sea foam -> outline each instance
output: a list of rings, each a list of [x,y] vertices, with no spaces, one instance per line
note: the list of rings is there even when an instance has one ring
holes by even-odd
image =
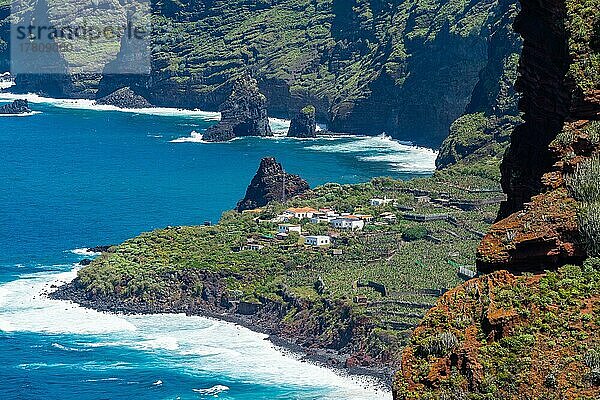
[[[381,135],[377,136],[356,136],[341,143],[317,143],[306,147],[308,150],[331,153],[342,153],[355,154],[358,160],[368,162],[376,162],[387,163],[391,169],[397,172],[416,173],[432,173],[435,169],[435,162],[438,153],[434,150],[422,147],[414,146],[405,142],[400,142],[386,135]]]
[[[200,317],[190,317],[183,315],[140,315],[128,316],[116,315],[87,310],[68,302],[51,300],[41,294],[55,285],[75,278],[77,270],[64,273],[45,273],[28,275],[19,280],[0,285],[0,291],[4,296],[4,302],[0,307],[0,331],[64,334],[53,346],[58,350],[69,351],[73,349],[103,347],[124,347],[155,355],[164,368],[180,370],[198,376],[223,376],[232,382],[256,383],[261,385],[286,386],[322,393],[319,398],[326,400],[390,399],[390,393],[376,389],[372,381],[362,381],[346,378],[331,370],[322,368],[281,352],[267,340],[267,336],[227,322]],[[226,391],[224,386],[218,385],[202,390],[218,392]],[[81,339],[72,343],[72,334]],[[89,340],[82,340],[80,335],[85,335]]]

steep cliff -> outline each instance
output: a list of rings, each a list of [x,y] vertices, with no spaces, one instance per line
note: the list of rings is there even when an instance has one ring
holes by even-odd
[[[493,163],[495,169],[498,166],[509,143],[512,130],[521,122],[518,107],[518,95],[514,87],[517,76],[517,69],[522,43],[521,37],[512,28],[512,22],[519,10],[518,4],[504,3],[503,17],[491,26],[488,42],[488,60],[480,75],[480,79],[474,89],[465,114],[459,118],[451,125],[449,134],[442,144],[436,163],[438,170],[450,167],[463,168],[467,165],[479,163],[484,160],[488,163]]]
[[[599,0],[522,0],[522,10],[515,25],[525,38],[518,87],[523,93],[521,104],[525,122],[513,131],[511,145],[503,161],[502,176],[508,199],[501,211],[502,219],[491,228],[478,249],[478,270],[490,274],[470,281],[445,295],[428,314],[411,339],[412,344],[404,350],[402,368],[395,377],[395,399],[597,399],[600,395],[600,298],[598,246],[600,232],[597,228],[600,217],[597,212],[600,199],[600,97],[599,40],[600,4]],[[568,262],[583,266],[565,266]],[[528,272],[520,277],[513,275]]]
[[[277,116],[290,117],[305,104],[314,104],[318,111],[317,119],[329,122],[331,130],[369,134],[387,133],[399,138],[437,146],[446,135],[450,124],[473,105],[477,108],[496,90],[490,82],[500,82],[503,68],[496,66],[496,49],[512,46],[494,44],[495,33],[507,27],[506,17],[516,0],[441,1],[411,0],[284,0],[273,2],[187,0],[183,1],[161,0],[153,3],[152,70],[150,77],[132,76],[115,76],[79,75],[56,81],[52,94],[77,97],[104,96],[121,87],[133,87],[135,92],[143,93],[154,105],[216,109],[225,101],[236,78],[250,72],[259,82],[261,92],[267,96],[269,112]],[[19,80],[22,90],[50,92],[43,80],[30,76]],[[50,7],[60,7],[56,0],[50,0]]]

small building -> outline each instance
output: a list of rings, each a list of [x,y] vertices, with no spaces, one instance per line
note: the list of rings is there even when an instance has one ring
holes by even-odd
[[[318,210],[309,207],[306,207],[302,208],[291,208],[286,210],[283,215],[289,218],[304,219],[308,219],[312,218],[314,214],[318,213]]]
[[[285,233],[277,233],[276,238],[278,240],[286,240],[289,236],[289,234]]]
[[[355,216],[349,215],[338,218],[334,219],[331,222],[332,227],[337,229],[350,230],[362,230],[365,225],[365,221]]]
[[[343,250],[341,249],[333,249],[332,252],[333,255],[336,256],[342,256],[343,254]]]
[[[305,237],[305,245],[316,247],[327,246],[331,244],[331,237],[327,236],[309,236]]]
[[[371,215],[359,214],[355,214],[355,216],[359,218],[365,222],[367,224],[372,223],[374,219],[375,218]]]
[[[370,205],[373,207],[379,207],[387,205],[394,202],[395,200],[396,199],[391,199],[383,198],[385,199],[378,198],[374,198],[370,200]]]
[[[243,246],[242,250],[251,251],[259,251],[264,248],[264,246],[256,243],[249,243],[245,246]]]
[[[397,221],[397,216],[393,213],[384,213],[380,215],[381,220],[384,222],[388,224],[395,224]]]
[[[296,232],[300,234],[302,233],[302,228],[300,225],[288,224],[280,224],[278,227],[278,233],[281,234],[289,234],[292,232]]]

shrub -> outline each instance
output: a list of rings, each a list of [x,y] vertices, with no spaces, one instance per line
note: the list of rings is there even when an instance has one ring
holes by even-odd
[[[450,353],[458,346],[459,342],[458,338],[453,333],[449,332],[442,332],[433,337],[428,341],[426,350],[428,354],[433,355],[439,357],[444,357]]]
[[[600,349],[597,348],[589,351],[585,356],[584,359],[585,364],[590,368],[589,378],[592,383],[597,386],[600,386]]]
[[[576,169],[575,172],[566,178],[567,187],[574,198],[581,202],[591,203],[600,201],[600,157],[596,156],[579,164]]]
[[[403,231],[402,236],[405,241],[412,241],[421,240],[426,238],[428,234],[428,230],[425,227],[421,226],[412,226],[408,228],[407,228]]]
[[[588,255],[594,257],[600,256],[600,157],[596,156],[579,164],[574,173],[566,177],[566,184],[572,196],[580,202],[578,214],[578,227],[587,251]]]
[[[592,257],[596,257],[600,256],[600,203],[584,203],[580,205],[578,216],[578,227],[587,251],[588,256]]]

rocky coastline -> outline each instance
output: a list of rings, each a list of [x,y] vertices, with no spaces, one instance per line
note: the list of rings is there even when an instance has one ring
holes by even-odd
[[[311,341],[309,329],[303,333],[283,331],[280,327],[285,314],[286,306],[262,298],[263,303],[259,306],[249,303],[229,301],[223,291],[222,276],[211,274],[207,272],[188,271],[172,277],[173,293],[181,292],[176,286],[181,282],[188,283],[187,287],[193,286],[192,281],[202,278],[206,288],[199,298],[189,292],[183,295],[178,293],[174,299],[172,296],[149,301],[139,298],[121,298],[117,295],[95,295],[87,291],[84,285],[77,278],[71,282],[59,287],[54,287],[55,291],[46,294],[50,299],[73,302],[83,307],[101,312],[129,315],[182,314],[189,316],[197,316],[214,319],[236,324],[261,334],[268,335],[268,340],[283,352],[298,357],[303,361],[310,362],[322,367],[329,368],[349,377],[370,379],[383,390],[391,390],[393,376],[395,369],[390,366],[372,365],[373,366],[349,365],[347,361],[350,355],[346,352],[313,345],[305,345]],[[314,336],[312,340],[319,340]]]

